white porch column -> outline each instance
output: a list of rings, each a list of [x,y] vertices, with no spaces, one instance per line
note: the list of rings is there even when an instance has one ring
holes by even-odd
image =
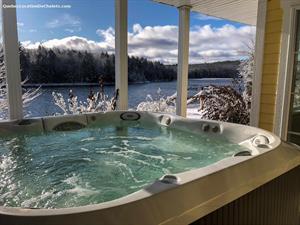
[[[127,47],[128,43],[127,32],[127,22],[128,4],[127,0],[115,0],[115,83],[115,89],[119,89],[119,96],[117,106],[117,110],[127,110],[128,108],[128,52]]]
[[[258,3],[257,16],[256,29],[255,52],[254,61],[255,59],[254,65],[255,63],[254,75],[252,85],[252,97],[250,115],[250,125],[253,126],[258,127],[259,123],[260,111],[261,87],[262,81],[263,63],[264,53],[264,44],[265,30],[266,18],[267,4],[267,0],[259,0]]]
[[[16,8],[4,8],[3,5],[14,5],[16,4],[15,0],[2,0],[2,24],[3,44],[4,54],[5,66],[7,85],[7,94],[9,113],[9,120],[22,119],[23,117],[22,92],[21,86],[20,63],[18,38],[17,29]]]
[[[189,48],[189,39],[190,17],[190,6],[182,6],[178,8],[179,12],[179,22],[178,45],[178,57],[177,80],[177,87],[176,110],[176,115],[186,117],[187,105],[187,96],[188,80]]]

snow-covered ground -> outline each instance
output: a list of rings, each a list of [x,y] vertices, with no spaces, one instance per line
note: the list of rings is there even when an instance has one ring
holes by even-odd
[[[188,105],[187,112],[187,118],[199,119],[203,118],[202,117],[201,111],[197,111],[199,110],[199,105],[195,104],[191,105]]]

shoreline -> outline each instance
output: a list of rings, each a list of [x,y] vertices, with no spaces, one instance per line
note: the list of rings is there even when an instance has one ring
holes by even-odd
[[[95,87],[99,86],[99,83],[41,83],[43,84],[37,83],[39,84],[23,84],[22,87],[27,88],[49,87],[88,87],[90,86]],[[232,78],[191,78],[188,80],[200,80],[204,81],[221,80],[228,81],[234,79]],[[156,83],[163,82],[173,82],[177,80],[173,80],[171,81],[148,81],[134,82],[130,82],[128,83],[129,85],[142,84]],[[116,84],[114,83],[105,83],[104,86],[113,86]]]
[[[41,84],[40,83],[36,84],[24,84],[21,86],[25,88],[36,87],[34,88],[41,87],[87,87],[91,86],[95,87],[100,86],[99,83],[45,83]],[[129,85],[134,84],[146,84],[151,82],[135,82],[133,83],[129,83]],[[114,83],[105,83],[104,86],[113,86],[116,84]]]
[[[22,87],[27,88],[36,87],[34,88],[43,87],[78,87],[95,86],[99,86],[99,84],[97,83],[46,83],[42,84],[23,84]],[[112,86],[115,84],[113,83],[108,83],[103,86]]]

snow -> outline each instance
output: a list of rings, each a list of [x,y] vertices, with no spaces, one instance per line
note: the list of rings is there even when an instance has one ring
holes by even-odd
[[[3,50],[1,47],[0,52],[0,120],[2,120],[7,119],[8,115],[8,106],[6,80],[6,75],[4,57]],[[41,94],[40,89],[41,88],[38,88],[34,89],[30,89],[24,90],[22,95],[23,107],[27,107],[31,102]],[[20,84],[25,84],[28,80],[26,79]],[[28,116],[30,115],[26,115],[24,116]]]
[[[189,105],[187,109],[187,118],[196,119],[202,119],[203,115],[200,111],[199,113],[199,106],[195,104],[191,105]]]
[[[53,92],[52,94],[54,102],[54,104],[60,108],[64,115],[65,114],[79,114],[89,112],[96,112],[111,111],[113,107],[114,97],[109,100],[108,96],[105,95],[98,92],[96,93],[90,93],[90,98],[87,98],[86,102],[84,102],[78,101],[78,98],[73,93],[71,89],[69,93],[69,97],[66,101],[61,93]],[[61,113],[57,113],[58,115]]]

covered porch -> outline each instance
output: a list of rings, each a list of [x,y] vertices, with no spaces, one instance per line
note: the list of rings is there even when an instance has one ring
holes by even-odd
[[[146,219],[151,224],[232,224],[296,224],[299,220],[299,153],[298,148],[283,142],[276,136],[260,129],[225,123],[218,127],[216,121],[209,121],[213,135],[225,134],[229,136],[242,134],[248,136],[238,142],[260,151],[259,155],[236,155],[228,157],[228,161],[219,161],[211,166],[198,168],[206,175],[199,175],[200,185],[194,179],[199,174],[190,173],[183,176],[170,174],[157,181],[158,185],[143,189],[143,199],[133,201],[126,199],[117,206],[110,202],[105,205],[89,205],[82,211],[78,208],[59,211],[51,212],[47,209],[13,209],[16,216],[4,207],[2,214],[4,219],[14,221],[10,224],[20,224],[31,220],[36,224],[43,222],[55,224],[66,223],[73,220],[75,224],[89,223],[94,224],[105,223],[104,217],[113,224],[117,224],[127,219],[136,223]],[[250,125],[274,132],[285,141],[289,130],[282,130],[288,124],[283,122],[289,117],[284,115],[284,107],[289,107],[289,99],[281,106],[280,101],[286,98],[287,86],[291,90],[292,79],[288,78],[290,64],[293,60],[291,50],[295,41],[291,43],[290,22],[295,25],[297,10],[293,8],[294,14],[289,11],[296,1],[291,0],[285,7],[287,14],[283,14],[279,0],[215,0],[153,0],[158,4],[166,4],[178,8],[179,17],[176,115],[183,116],[177,118],[179,125],[185,129],[193,129],[199,133],[206,132],[210,129],[206,121],[188,121],[182,118],[187,116],[187,102],[189,55],[190,11],[192,11],[256,26],[255,67]],[[2,12],[4,49],[6,68],[9,109],[9,119],[18,121],[23,119],[23,111],[16,13],[16,8],[11,8]],[[115,0],[115,90],[119,91],[117,110],[128,111],[128,0]],[[127,120],[131,122],[139,122],[141,115],[135,112],[112,112],[116,117],[104,114],[75,115],[86,124],[96,122],[98,117],[108,123],[116,118],[122,123]],[[54,117],[32,119],[38,123],[41,130],[53,131],[62,120],[73,121],[73,116],[59,118],[57,122]],[[172,118],[165,115],[152,117],[164,126],[171,125]],[[15,0],[2,0],[2,4],[15,4]],[[280,148],[268,147],[269,142],[274,145]],[[278,84],[278,79],[284,80],[283,84]],[[28,124],[20,124],[19,130]],[[149,120],[149,114],[142,119]],[[256,133],[249,133],[252,128]],[[282,20],[285,24],[282,31]],[[292,33],[296,34],[294,26]],[[108,211],[110,206],[113,211]]]
[[[190,12],[193,11],[225,19],[232,20],[237,22],[260,26],[257,22],[262,20],[257,20],[257,7],[260,11],[264,11],[263,7],[258,7],[258,1],[219,1],[212,3],[209,1],[173,1],[155,0],[154,3],[161,4],[166,4],[178,8],[179,17],[178,26],[178,56],[177,79],[177,87],[176,114],[180,116],[186,117],[187,113],[188,72],[189,62],[189,44],[190,22]],[[22,118],[21,86],[18,52],[17,22],[16,19],[16,9],[12,8],[3,11],[3,37],[7,75],[9,108],[9,114],[11,120]],[[120,110],[128,110],[128,37],[127,38],[128,27],[127,23],[128,19],[128,0],[115,0],[115,89],[119,91],[119,97],[117,107]],[[253,103],[253,107],[251,115],[251,125],[258,126],[259,108],[259,96],[254,96]],[[260,92],[260,84],[259,75],[256,75],[257,79],[254,83],[254,89],[257,89],[256,93]],[[12,4],[16,1],[7,0],[3,0],[3,4]],[[233,7],[237,10],[234,14],[230,11]],[[261,35],[257,29],[259,40],[262,40]],[[262,60],[258,60],[258,64]],[[259,70],[255,73],[259,74]]]

